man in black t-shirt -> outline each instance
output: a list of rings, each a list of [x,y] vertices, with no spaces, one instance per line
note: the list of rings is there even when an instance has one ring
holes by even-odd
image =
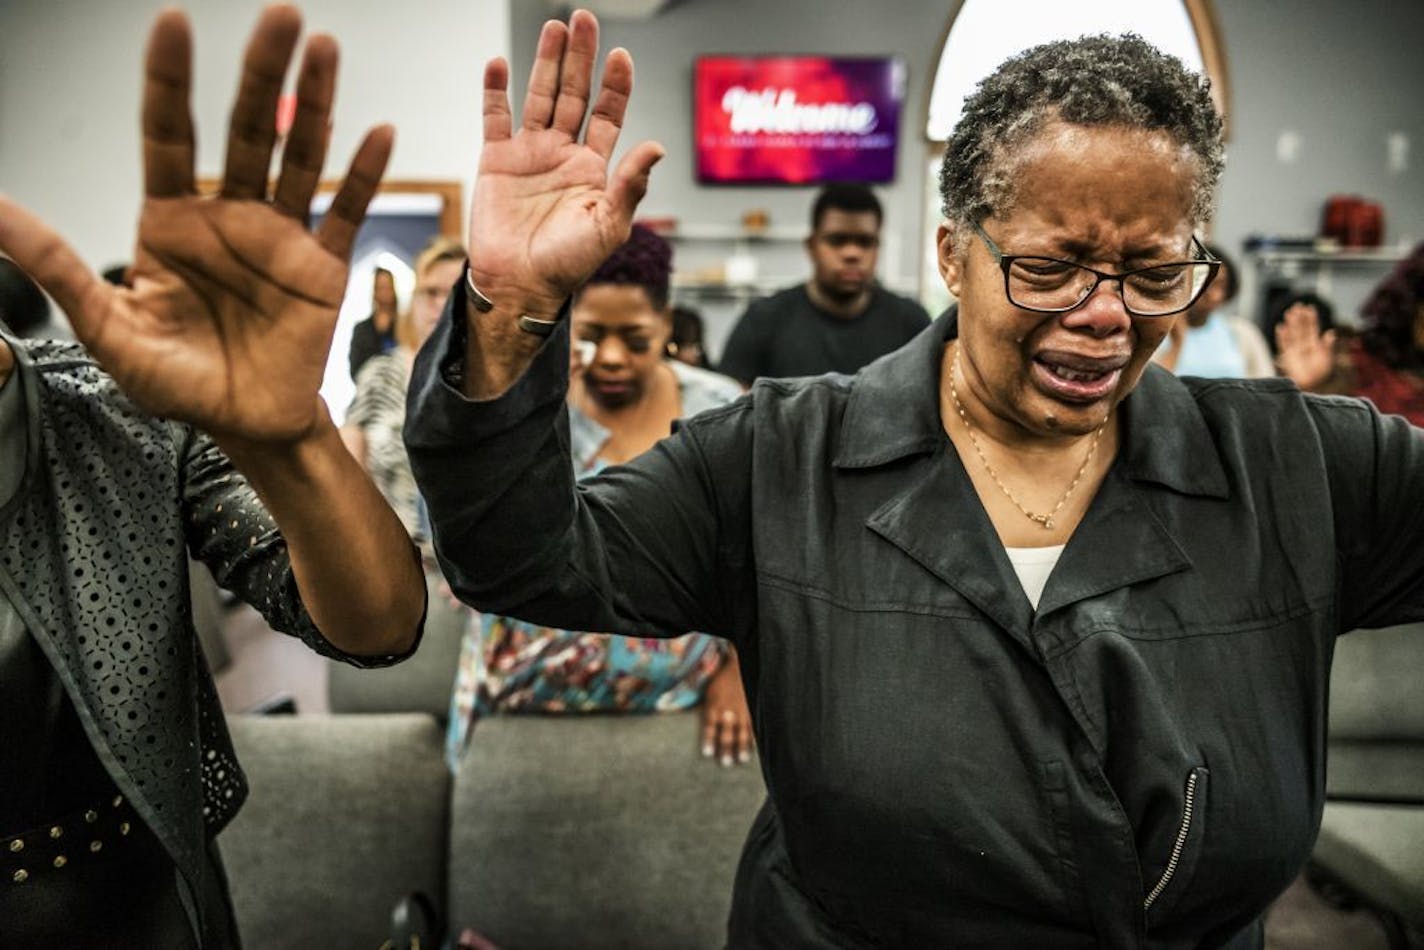
[[[885,290],[874,280],[882,216],[881,206],[868,186],[841,183],[823,188],[812,209],[812,233],[805,242],[814,269],[810,281],[752,303],[732,331],[717,369],[747,385],[760,376],[779,377],[813,375],[829,372],[853,373],[872,360],[905,344],[929,323],[928,314],[918,303]]]

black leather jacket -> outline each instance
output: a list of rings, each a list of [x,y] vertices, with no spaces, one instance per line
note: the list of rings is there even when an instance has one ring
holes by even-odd
[[[273,628],[296,635],[321,654],[363,666],[387,665],[398,657],[357,657],[343,653],[321,636],[302,606],[283,540],[248,484],[207,437],[186,426],[153,418],[137,409],[79,345],[4,337],[16,356],[26,404],[28,448],[24,478],[14,498],[0,513],[0,585],[56,672],[102,765],[173,858],[193,909],[208,888],[208,842],[240,808],[247,790],[192,623],[187,564],[189,552],[211,569],[218,583],[258,609]],[[189,911],[196,934],[205,932],[196,910]]]
[[[649,454],[575,485],[570,478],[564,412],[567,330],[561,327],[510,392],[492,402],[467,402],[448,382],[463,358],[461,327],[447,316],[416,362],[406,436],[447,579],[473,605],[545,624],[645,635],[696,628],[732,639],[739,652],[770,800],[748,838],[734,894],[729,943],[733,948],[1259,946],[1261,913],[1295,876],[1311,850],[1323,806],[1327,685],[1335,637],[1345,630],[1424,619],[1424,433],[1357,400],[1301,396],[1288,382],[1182,380],[1151,366],[1123,405],[1120,453],[1048,581],[1037,610],[1032,609],[939,418],[939,354],[956,327],[951,316],[857,375],[761,381],[744,400],[693,418]]]

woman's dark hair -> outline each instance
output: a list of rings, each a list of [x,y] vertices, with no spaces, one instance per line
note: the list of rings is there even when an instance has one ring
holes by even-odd
[[[680,345],[687,343],[703,343],[703,323],[701,315],[697,310],[681,305],[672,307],[671,313],[673,326],[671,340]]]
[[[1420,243],[1395,268],[1390,275],[1377,285],[1361,307],[1362,343],[1365,348],[1394,369],[1424,369],[1424,243]]]
[[[633,224],[629,239],[617,248],[587,280],[584,286],[600,284],[622,284],[643,287],[655,310],[662,311],[667,306],[672,268],[672,248],[668,241],[650,229],[640,224]]]
[[[711,369],[704,342],[704,327],[701,315],[696,309],[678,305],[671,308],[672,328],[670,342],[680,348],[695,344],[700,347],[700,357],[696,365],[705,369]]]

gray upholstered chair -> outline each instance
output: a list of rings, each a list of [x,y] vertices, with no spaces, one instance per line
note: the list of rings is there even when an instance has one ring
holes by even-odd
[[[1327,786],[1328,800],[1313,860],[1318,867],[1369,902],[1398,916],[1417,936],[1424,933],[1424,623],[1371,631],[1354,631],[1338,640],[1331,682]]]
[[[443,730],[426,714],[378,716],[243,716],[228,719],[237,753],[250,782],[250,799],[219,838],[244,946],[269,950],[375,950],[389,934],[391,914],[396,902],[413,891],[424,892],[440,907],[444,902],[451,780],[442,758]]]
[[[441,729],[424,714],[254,717],[230,717],[235,746],[252,785],[249,802],[220,837],[243,941],[249,947],[374,950],[385,938],[394,902],[414,890],[426,893],[448,912],[454,934],[473,926],[504,950],[607,947],[692,950],[723,947],[735,862],[765,790],[755,765],[726,770],[697,755],[697,712],[652,715],[506,716],[484,720],[454,785],[444,765]]]
[[[731,890],[739,851],[766,793],[756,764],[726,769],[699,757],[697,712],[650,715],[500,716],[481,721],[455,783],[450,854],[450,909],[453,928],[471,927],[504,950],[604,948],[697,950],[724,947]]]

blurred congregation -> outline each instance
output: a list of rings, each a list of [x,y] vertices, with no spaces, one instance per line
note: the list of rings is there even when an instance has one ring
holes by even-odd
[[[0,3],[0,947],[140,948],[1257,947],[1424,948],[1424,547],[1424,206],[1421,5],[1402,0],[1351,8],[1286,0],[1053,3],[652,0],[300,3]]]

